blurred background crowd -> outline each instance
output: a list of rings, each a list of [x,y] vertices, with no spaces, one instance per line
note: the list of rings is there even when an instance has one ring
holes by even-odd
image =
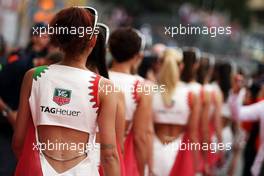
[[[73,0],[0,0],[0,110],[7,106],[14,112],[8,118],[4,118],[5,114],[0,114],[0,175],[10,175],[14,170],[16,162],[11,149],[11,141],[13,132],[12,128],[18,106],[20,86],[25,72],[32,67],[47,64],[54,63],[60,60],[63,56],[59,51],[48,44],[48,36],[42,38],[32,35],[32,26],[39,27],[45,27],[56,12],[64,7],[76,5],[87,5],[95,7],[100,14],[100,20],[109,26],[111,31],[122,26],[132,26],[138,29],[144,34],[146,41],[145,57],[139,69],[139,74],[147,79],[154,80],[153,75],[155,75],[155,70],[165,46],[172,47],[179,47],[190,46],[199,48],[201,51],[213,54],[215,57],[219,73],[223,74],[222,83],[219,83],[225,100],[231,87],[231,80],[228,78],[232,73],[233,68],[247,78],[244,84],[248,87],[247,104],[258,101],[264,98],[264,19],[264,0],[199,0],[179,1],[167,0],[168,1],[157,0]],[[241,146],[233,148],[229,165],[235,164],[233,174],[248,176],[259,145],[259,122],[252,122],[237,124],[227,120],[226,124],[230,125],[234,137],[239,131],[244,142],[240,143]],[[214,38],[204,35],[178,35],[173,38],[164,34],[164,26],[177,26],[180,24],[198,26],[231,26],[232,35],[219,35]],[[110,63],[111,56],[108,53],[107,59]],[[229,75],[225,80],[224,75]]]

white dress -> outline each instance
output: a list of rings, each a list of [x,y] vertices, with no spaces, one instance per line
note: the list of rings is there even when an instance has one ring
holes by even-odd
[[[155,93],[153,96],[153,105],[154,119],[154,123],[164,124],[187,125],[190,113],[190,104],[189,99],[190,91],[187,85],[183,83],[179,83],[176,87],[172,97],[172,104],[170,107],[166,107],[163,102],[162,98],[161,93]],[[154,136],[153,151],[153,173],[158,176],[168,176],[170,173],[174,163],[181,148],[181,144],[183,139],[184,134],[180,134],[178,138],[175,139],[171,142],[167,144],[163,144],[157,136]]]
[[[36,68],[33,78],[31,94],[29,100],[31,112],[36,133],[36,141],[38,141],[37,127],[40,125],[47,125],[64,127],[84,132],[89,134],[89,141],[87,141],[89,147],[83,152],[86,154],[86,158],[72,168],[62,173],[58,173],[49,163],[41,150],[39,150],[42,172],[44,176],[52,176],[57,175],[62,176],[75,176],[84,175],[99,176],[98,167],[98,159],[96,155],[99,149],[95,147],[94,143],[97,126],[97,112],[99,107],[98,94],[98,87],[101,77],[92,72],[72,67],[60,65],[51,65],[49,66],[44,66]]]

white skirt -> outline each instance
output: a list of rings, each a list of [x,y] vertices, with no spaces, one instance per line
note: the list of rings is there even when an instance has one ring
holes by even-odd
[[[167,144],[163,144],[158,138],[157,136],[154,137],[153,152],[153,172],[155,175],[156,176],[167,176],[169,175],[174,163],[178,153],[179,149],[183,136],[184,135],[180,135],[178,138],[171,142]]]

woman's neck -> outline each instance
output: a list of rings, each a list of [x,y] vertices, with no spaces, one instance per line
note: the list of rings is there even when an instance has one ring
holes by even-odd
[[[113,63],[112,67],[111,68],[112,71],[124,73],[131,74],[131,70],[130,66],[126,63]]]
[[[87,58],[88,57],[80,56],[76,57],[70,56],[65,56],[65,58],[58,64],[65,65],[78,68],[82,69],[87,70],[86,64]]]

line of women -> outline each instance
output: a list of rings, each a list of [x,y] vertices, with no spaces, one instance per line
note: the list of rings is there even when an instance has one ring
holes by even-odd
[[[97,23],[97,13],[95,9],[90,7],[71,7],[62,10],[55,15],[49,26],[58,27],[89,27],[93,29],[91,34],[86,34],[82,37],[66,34],[56,34],[50,35],[50,44],[60,48],[64,54],[62,61],[48,66],[42,66],[29,70],[25,75],[22,87],[19,108],[13,141],[13,148],[18,159],[16,175],[21,176],[72,175],[141,176],[145,175],[166,176],[176,176],[215,175],[226,162],[232,141],[229,140],[230,132],[230,121],[221,119],[223,116],[231,117],[233,113],[227,103],[229,89],[225,89],[227,83],[222,81],[231,79],[231,71],[226,73],[223,64],[216,69],[215,64],[215,58],[210,54],[202,53],[196,48],[190,47],[181,49],[165,48],[156,64],[155,78],[150,81],[136,74],[139,66],[144,56],[144,37],[137,29],[127,28],[119,28],[112,32],[108,41],[109,29],[105,25]],[[86,144],[85,147],[43,149],[42,145],[47,143],[60,144],[67,146]],[[105,57],[107,45],[113,58],[110,68],[108,71]],[[37,151],[32,144],[38,144]],[[99,27],[99,34],[94,32]]]

